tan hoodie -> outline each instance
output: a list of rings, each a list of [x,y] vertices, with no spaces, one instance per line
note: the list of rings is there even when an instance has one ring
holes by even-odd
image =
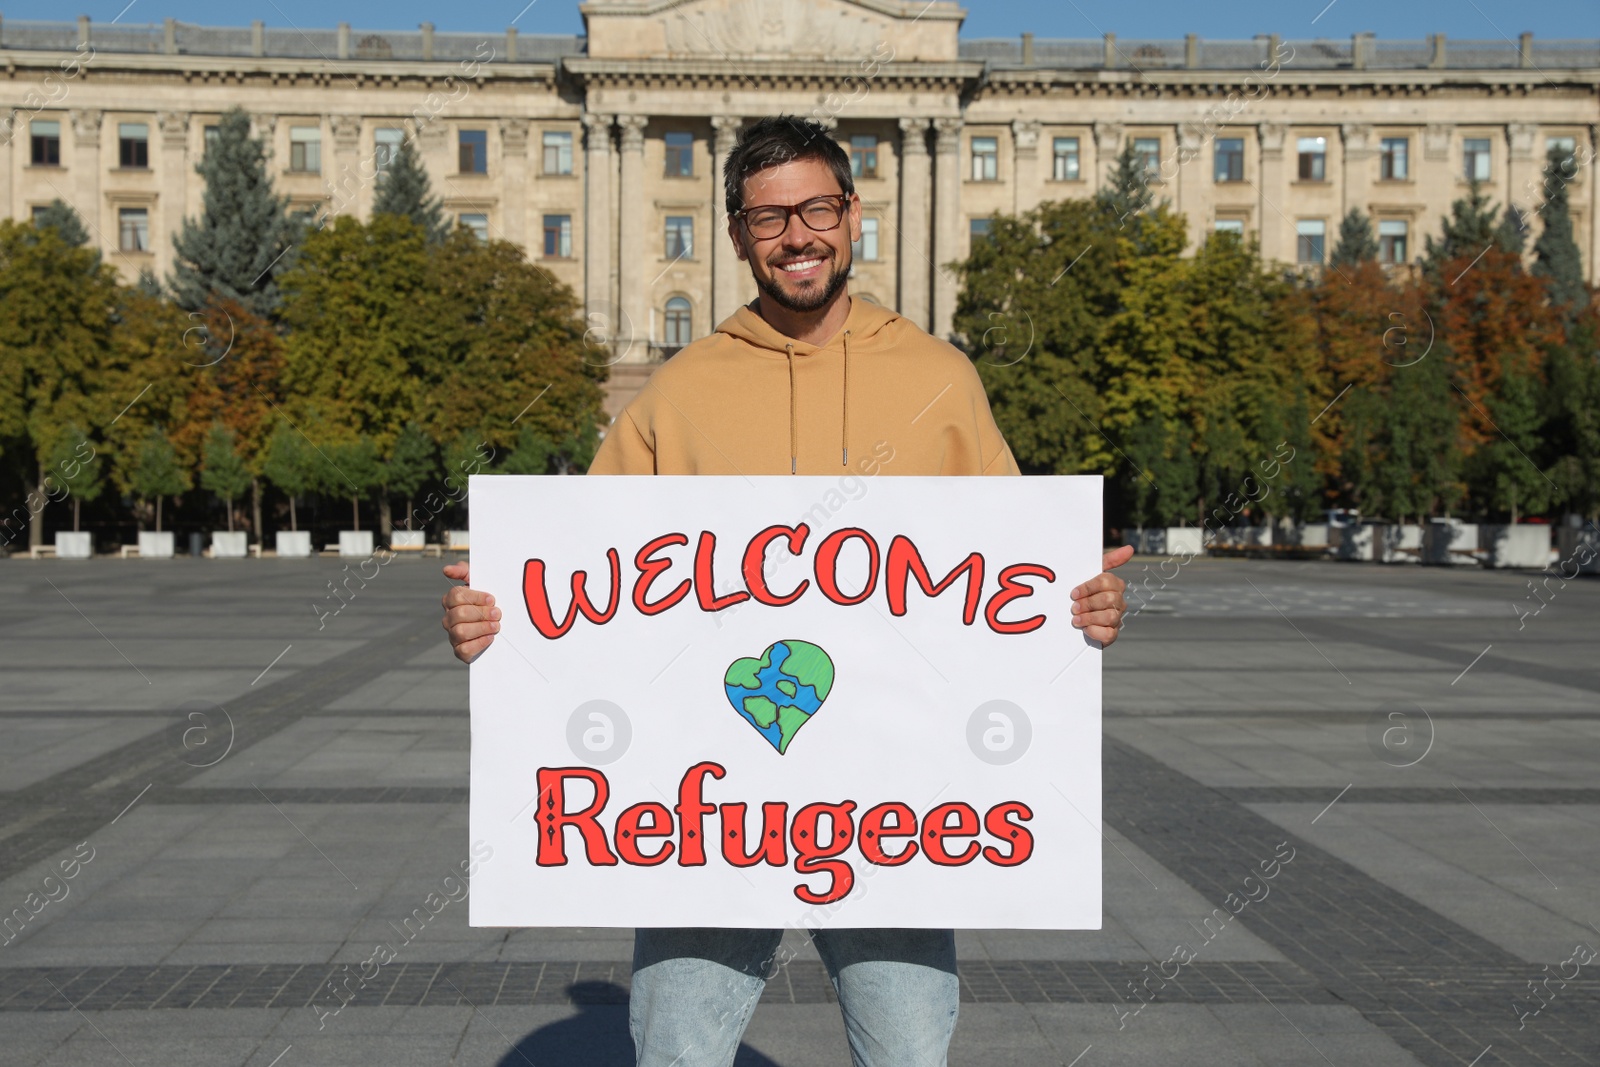
[[[882,471],[899,475],[1016,475],[1019,470],[991,415],[985,392],[971,363],[961,352],[879,305],[855,298],[843,329],[823,346],[813,346],[783,336],[749,307],[742,307],[711,335],[689,345],[661,367],[612,425],[589,470],[592,474],[747,475],[874,473],[887,454],[894,458]]]

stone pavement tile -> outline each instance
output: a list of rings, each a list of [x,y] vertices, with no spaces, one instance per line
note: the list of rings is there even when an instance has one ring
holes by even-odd
[[[951,1045],[949,1061],[952,1067],[1033,1067],[1066,1062],[1038,1026],[1026,1006],[1011,1004],[962,1004],[956,1029]]]
[[[291,964],[320,963],[330,960],[338,947],[338,942],[281,939],[267,942],[185,943],[171,948],[163,953],[159,962],[168,965],[251,964]],[[126,962],[147,962],[142,960]]]
[[[44,717],[0,717],[0,791],[17,790],[125,745],[164,727],[172,720],[164,717],[121,715],[112,717],[78,717],[55,719]]]
[[[632,1067],[635,1058],[629,1030],[626,1004],[586,1004],[576,1006],[484,1007],[470,1014],[455,1063],[463,1067],[569,1067]],[[805,1061],[785,1059],[784,1066]]]
[[[345,788],[373,785],[463,785],[468,777],[469,724],[465,713],[448,716],[364,717],[323,715],[294,724],[239,753],[240,759],[225,761],[188,781],[186,788],[325,787],[333,783]]]
[[[1314,806],[1286,804],[1250,805],[1251,809],[1369,875],[1534,965],[1564,960],[1576,942],[1593,937],[1592,910],[1586,910],[1600,886],[1591,856],[1593,843],[1600,834],[1600,808],[1588,805],[1536,806],[1480,804],[1481,813],[1468,804],[1347,804],[1341,801],[1313,826]],[[1554,889],[1530,864],[1529,857],[1562,888]]]
[[[497,961],[514,962],[541,960],[621,962],[632,960],[633,931],[622,931],[625,936],[616,938],[599,936],[602,931],[590,931],[585,935],[566,938],[545,938],[533,939],[520,936],[520,931],[500,945],[494,957]]]
[[[389,671],[330,704],[328,711],[385,709],[408,710],[438,710],[442,712],[466,712],[468,708],[467,670],[452,658],[449,662],[420,669],[415,665],[409,668]]]

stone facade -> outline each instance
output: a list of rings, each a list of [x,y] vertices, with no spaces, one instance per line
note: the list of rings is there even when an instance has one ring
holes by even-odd
[[[1193,240],[1220,226],[1259,236],[1264,257],[1292,264],[1331,251],[1343,213],[1359,206],[1380,223],[1392,259],[1414,259],[1475,170],[1493,200],[1537,212],[1546,146],[1571,143],[1578,170],[1569,188],[1579,243],[1592,281],[1600,238],[1600,187],[1592,166],[1600,130],[1600,42],[1290,41],[961,40],[962,10],[944,0],[595,0],[581,5],[586,37],[367,31],[246,29],[4,22],[0,30],[0,211],[20,219],[57,197],[72,203],[123,277],[171,271],[171,234],[200,208],[202,185],[195,171],[208,129],[225,109],[244,106],[271,149],[273,178],[297,207],[367,214],[385,139],[413,136],[447,210],[465,224],[518,243],[584,298],[591,328],[614,338],[620,363],[648,366],[755,295],[726,238],[719,167],[743,120],[784,111],[818,118],[860,158],[859,190],[870,230],[857,257],[854,290],[946,335],[955,309],[956,279],[940,266],[963,257],[988,218],[1049,200],[1091,196],[1126,142],[1148,151],[1158,193],[1186,215]]]

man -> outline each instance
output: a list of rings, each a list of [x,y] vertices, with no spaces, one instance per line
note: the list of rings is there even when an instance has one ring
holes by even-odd
[[[765,118],[744,131],[725,165],[729,237],[759,286],[760,297],[662,366],[612,426],[590,469],[591,474],[665,474],[822,475],[876,471],[906,475],[1015,475],[1019,471],[993,420],[979,377],[962,353],[880,306],[850,299],[851,242],[861,236],[861,212],[846,154],[821,126],[794,117]],[[630,1025],[641,1067],[726,1067],[731,1064],[782,937],[777,930],[641,929],[636,934]],[[953,931],[829,929],[812,935],[841,1003],[853,1062],[858,1067],[935,1067],[944,1063],[959,1006]],[[457,585],[446,594],[444,623],[459,659],[469,662],[490,645],[502,617],[492,595]],[[1074,590],[1074,625],[1105,646],[1115,641],[1124,609],[1121,580],[1106,572]],[[1106,554],[1107,569],[1127,562],[1131,548]],[[445,567],[447,577],[468,580],[465,563]]]

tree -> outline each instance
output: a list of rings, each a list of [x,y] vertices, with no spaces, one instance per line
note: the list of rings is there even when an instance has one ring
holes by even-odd
[[[1111,213],[1116,229],[1137,228],[1134,220],[1152,208],[1151,182],[1154,176],[1150,172],[1143,157],[1136,152],[1134,142],[1129,138],[1109,169],[1106,184],[1096,195],[1096,199]]]
[[[1504,251],[1512,252],[1520,256],[1526,250],[1527,236],[1530,228],[1525,215],[1515,204],[1508,204],[1494,233],[1496,245]]]
[[[319,460],[301,433],[285,421],[278,423],[270,435],[264,450],[263,476],[287,497],[289,503],[291,531],[297,531],[296,501],[298,497],[312,490],[315,479],[315,465]]]
[[[389,493],[400,493],[405,499],[405,527],[410,530],[414,495],[429,478],[436,476],[438,467],[436,445],[415,422],[408,422],[397,436],[389,457],[383,464],[383,494],[385,501]],[[390,524],[391,529],[383,531],[386,537],[392,530],[392,522],[385,507],[381,516]]]
[[[205,442],[201,482],[202,487],[224,499],[226,504],[228,532],[233,532],[233,501],[248,489],[252,481],[251,473],[235,448],[236,436],[232,430],[220,424],[214,424]]]
[[[1336,269],[1348,270],[1363,262],[1376,260],[1379,253],[1379,246],[1374,234],[1370,217],[1357,208],[1352,208],[1341,222],[1338,240],[1330,257],[1330,265]]]
[[[556,451],[556,445],[531,427],[522,431],[510,453],[498,469],[499,473],[514,475],[545,475],[550,473],[551,461]]]
[[[192,483],[188,474],[179,463],[177,454],[171,443],[159,427],[152,427],[140,447],[132,473],[132,489],[143,500],[155,500],[155,530],[161,532],[163,498],[167,496],[175,496],[189,489]]]
[[[74,248],[81,248],[89,243],[90,236],[80,217],[74,208],[59,198],[55,198],[34,216],[33,223],[37,229],[52,228],[63,243]]]
[[[316,489],[326,495],[348,497],[352,506],[353,529],[360,531],[359,506],[360,499],[380,485],[383,473],[377,449],[369,437],[358,436],[322,446],[325,462],[316,467]]]
[[[276,195],[267,167],[268,154],[262,142],[250,134],[250,116],[237,107],[223,115],[196,171],[206,179],[201,218],[186,220],[174,243],[177,260],[169,285],[179,305],[189,311],[200,311],[214,295],[240,303],[260,317],[272,317],[280,304],[279,278],[292,267],[291,253],[304,227],[302,221],[288,214],[288,197]]]
[[[114,275],[93,250],[66,245],[55,226],[39,228],[0,219],[0,453],[32,499],[39,491],[54,446],[70,425],[103,426],[110,422],[122,402],[116,390],[124,387],[113,337],[113,310],[119,303]],[[30,546],[43,544],[42,509],[33,509],[30,520]]]
[[[49,466],[51,476],[66,486],[73,503],[73,532],[80,531],[81,504],[97,500],[103,490],[101,458],[81,428],[75,424],[69,424],[61,434],[51,452]]]
[[[1590,293],[1584,281],[1582,259],[1574,234],[1570,209],[1569,184],[1576,172],[1576,161],[1558,147],[1553,147],[1549,153],[1544,172],[1544,201],[1540,211],[1543,227],[1534,247],[1536,257],[1530,273],[1548,281],[1551,302],[1559,308],[1564,316],[1571,317],[1590,303]]]
[[[450,233],[450,225],[444,217],[440,200],[432,196],[429,179],[410,138],[403,141],[387,167],[380,172],[372,210],[374,215],[387,214],[408,218],[422,230],[429,243],[440,243]]]
[[[1489,201],[1478,180],[1474,179],[1469,183],[1468,197],[1452,202],[1451,214],[1441,220],[1442,236],[1436,241],[1431,235],[1426,238],[1426,255],[1424,264],[1430,273],[1437,274],[1446,261],[1464,259],[1463,268],[1491,246],[1499,245],[1502,251],[1520,253],[1520,226],[1506,224],[1498,220],[1498,211]]]

